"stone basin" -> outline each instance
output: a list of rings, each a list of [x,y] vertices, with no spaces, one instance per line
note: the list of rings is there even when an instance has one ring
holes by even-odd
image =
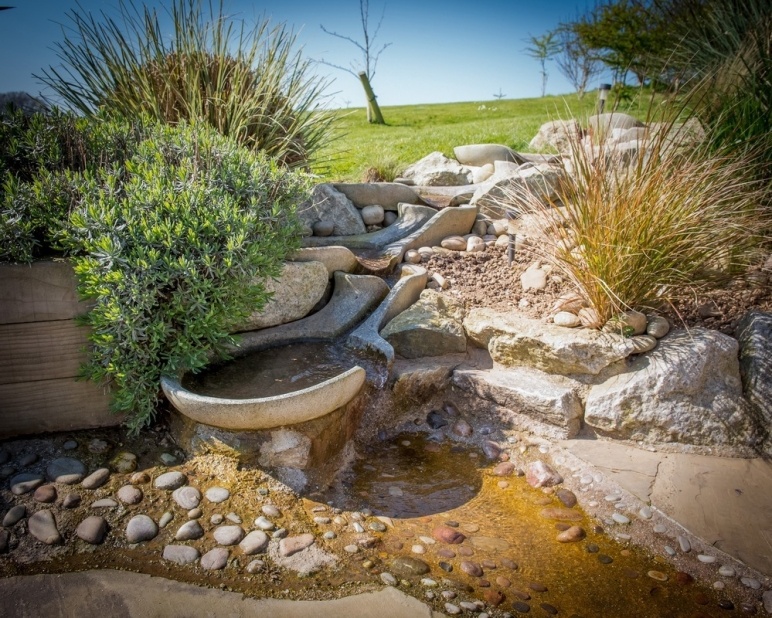
[[[357,366],[316,385],[282,395],[248,399],[232,399],[200,395],[185,389],[177,378],[163,377],[160,383],[165,395],[180,413],[199,423],[224,429],[239,431],[262,430],[298,424],[322,417],[347,404],[359,393],[365,381],[366,373],[362,367]]]

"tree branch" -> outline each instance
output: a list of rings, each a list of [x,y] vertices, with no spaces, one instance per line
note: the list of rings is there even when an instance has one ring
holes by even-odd
[[[352,38],[344,35],[342,35],[336,32],[327,30],[323,25],[320,25],[320,28],[326,33],[330,35],[347,41],[353,44],[358,48],[364,53],[366,53],[366,49],[358,42]]]
[[[323,59],[314,61],[318,64],[324,65],[344,71],[349,73],[358,79],[358,74],[354,70],[335,64],[329,62]]]

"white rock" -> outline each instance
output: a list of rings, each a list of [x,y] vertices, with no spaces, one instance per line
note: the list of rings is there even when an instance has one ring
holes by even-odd
[[[471,253],[474,252],[480,252],[485,250],[485,243],[481,237],[477,236],[472,236],[467,239],[466,247],[466,251]]]
[[[466,250],[467,244],[466,239],[462,236],[455,235],[444,238],[439,245],[443,248],[454,251],[462,251]]]
[[[309,199],[298,207],[298,214],[301,220],[310,226],[321,220],[333,221],[333,227],[332,234],[337,235],[345,235],[364,234],[366,230],[359,211],[347,196],[329,184],[324,183],[315,186]]]
[[[646,334],[660,339],[666,335],[667,335],[670,330],[670,325],[667,319],[660,316],[649,316],[646,330]]]
[[[560,311],[553,317],[553,321],[555,325],[564,327],[573,328],[580,326],[580,321],[577,315],[570,313],[566,311]]]
[[[570,151],[572,143],[577,144],[581,136],[581,129],[578,122],[574,119],[568,120],[560,120],[552,121],[542,124],[537,133],[529,144],[529,150],[543,150],[547,148],[553,148],[559,152],[565,152]]]
[[[462,166],[457,161],[450,159],[440,152],[433,152],[407,168],[403,174],[404,177],[414,181],[417,186],[456,186],[470,184],[472,180],[472,174],[469,168]]]
[[[380,225],[384,220],[385,213],[382,206],[375,204],[366,206],[361,209],[361,216],[365,225]]]
[[[534,263],[523,272],[520,277],[521,286],[524,291],[529,289],[542,290],[547,287],[547,273],[540,267],[538,263]]]

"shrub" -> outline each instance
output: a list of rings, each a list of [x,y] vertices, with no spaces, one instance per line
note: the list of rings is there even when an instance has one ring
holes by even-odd
[[[647,141],[648,151],[629,167],[621,166],[611,146],[604,142],[593,148],[576,144],[566,162],[566,179],[559,193],[559,199],[551,203],[542,202],[539,197],[522,191],[509,194],[507,207],[536,216],[543,231],[533,248],[561,271],[597,313],[597,327],[621,310],[655,308],[703,288],[726,281],[757,257],[757,249],[770,222],[769,213],[760,206],[768,189],[752,176],[750,161],[733,153],[707,153],[702,149],[678,141],[682,135],[667,124]]]
[[[246,150],[206,126],[181,123],[178,127],[148,126],[124,165],[110,165],[72,179],[77,195],[68,226],[58,237],[63,247],[71,252],[81,294],[95,302],[85,321],[91,326],[92,353],[83,373],[91,379],[112,384],[114,410],[128,413],[127,426],[135,432],[153,418],[159,398],[159,376],[204,367],[211,354],[222,354],[224,345],[231,342],[230,326],[254,310],[259,310],[269,297],[260,281],[280,274],[281,259],[296,246],[300,230],[294,207],[305,197],[306,178],[282,168],[262,154]]]
[[[40,78],[76,110],[89,115],[99,108],[132,119],[148,112],[157,120],[174,123],[184,120],[202,120],[246,146],[263,151],[292,167],[304,167],[329,140],[332,114],[320,108],[327,83],[312,74],[311,62],[295,51],[295,35],[283,26],[272,26],[264,19],[252,29],[224,15],[222,2],[205,4],[200,0],[173,0],[170,11],[173,29],[171,40],[163,29],[155,10],[122,0],[119,4],[120,21],[116,21],[101,12],[102,23],[89,13],[74,11],[67,13],[72,27],[62,43],[57,44],[64,68],[49,67]]]

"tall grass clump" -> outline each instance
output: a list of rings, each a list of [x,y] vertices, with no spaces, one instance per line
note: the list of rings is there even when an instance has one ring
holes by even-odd
[[[557,266],[590,307],[589,326],[599,327],[616,314],[626,309],[656,309],[704,289],[726,282],[754,260],[771,216],[761,205],[768,190],[754,175],[748,157],[738,156],[735,151],[721,153],[684,143],[683,134],[673,124],[664,124],[646,140],[646,150],[629,165],[623,165],[618,152],[609,141],[595,145],[575,143],[564,162],[565,178],[555,201],[549,203],[526,191],[510,191],[507,207],[536,217],[542,232],[534,247],[543,259]]]
[[[253,150],[261,150],[289,167],[306,167],[331,137],[332,114],[322,109],[327,83],[313,74],[312,63],[295,50],[296,36],[282,25],[273,26],[264,18],[252,28],[224,14],[222,2],[206,3],[202,0],[173,0],[169,9],[172,31],[170,36],[155,9],[137,6],[130,0],[120,0],[119,5],[120,18],[116,21],[102,11],[96,17],[81,7],[68,13],[69,25],[62,42],[56,45],[63,67],[44,70],[40,79],[49,86],[72,108],[84,114],[91,114],[100,109],[131,119],[146,114],[166,123],[202,121]]]

